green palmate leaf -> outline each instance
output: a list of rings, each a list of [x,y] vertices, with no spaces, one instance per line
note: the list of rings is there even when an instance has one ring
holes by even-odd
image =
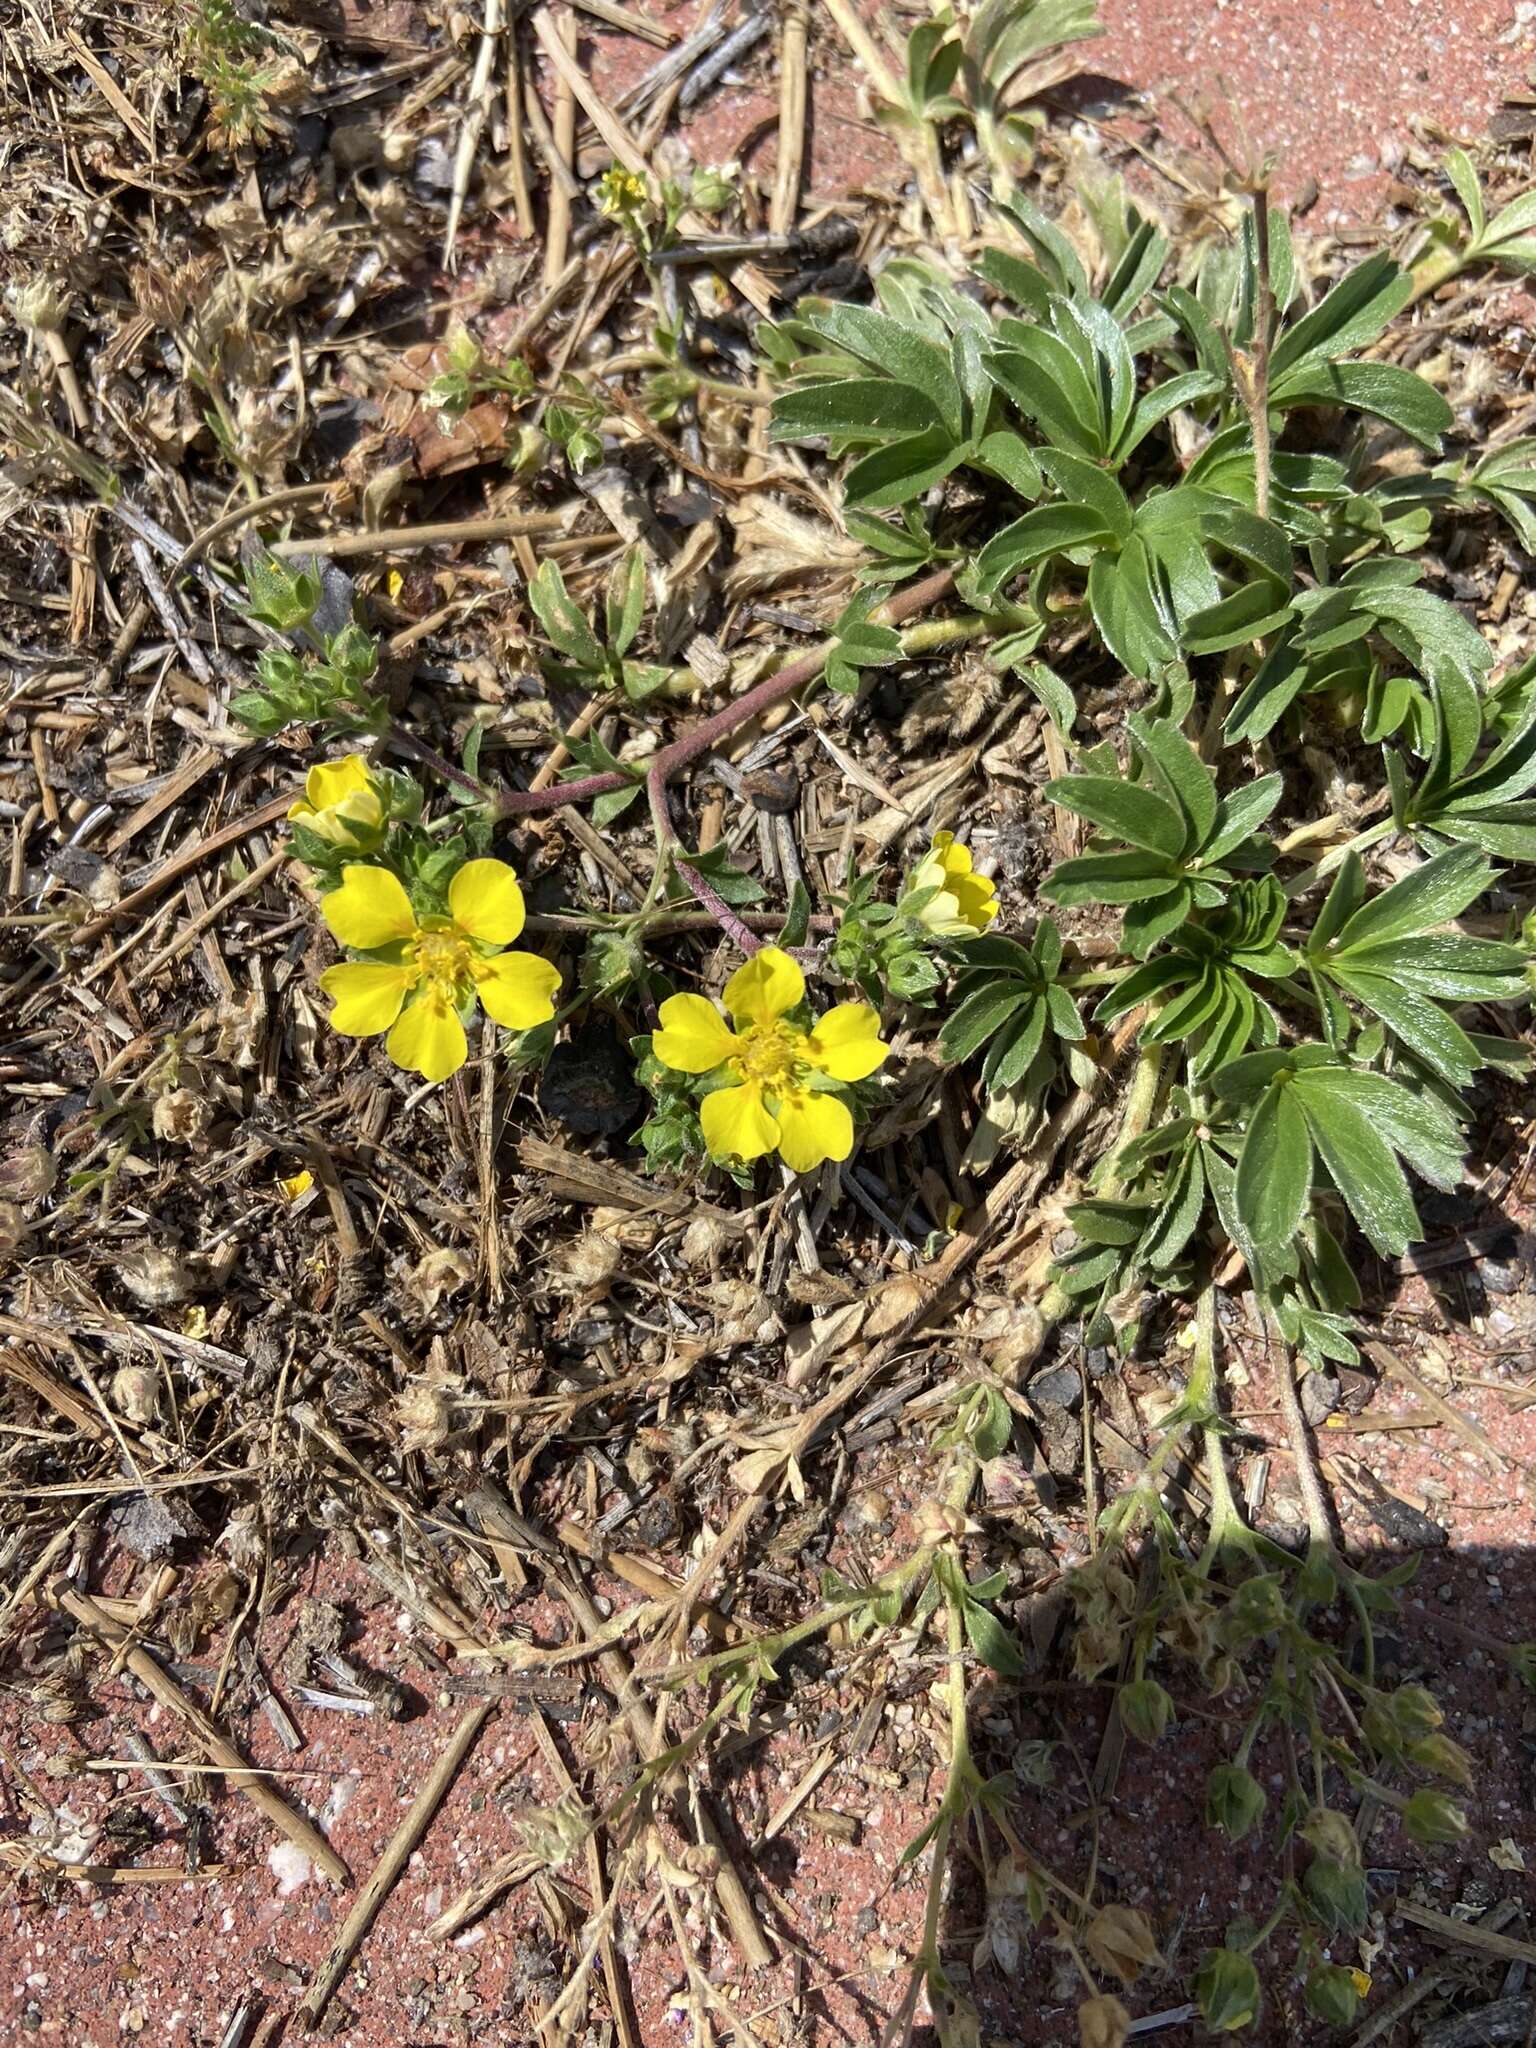
[[[976,559],[979,590],[989,594],[1018,572],[1054,555],[1068,555],[1081,548],[1103,546],[1114,538],[1099,510],[1085,504],[1055,503],[1030,510],[994,536],[982,549]]]
[[[1282,332],[1271,354],[1271,381],[1278,381],[1291,368],[1313,358],[1327,360],[1358,352],[1378,338],[1392,318],[1408,304],[1414,289],[1413,277],[1385,254],[1375,255],[1346,275],[1311,312]]]
[[[546,557],[528,586],[529,599],[545,635],[553,646],[580,670],[600,674],[606,667],[604,649],[589,625],[585,615],[568,595],[558,565]]]
[[[1426,862],[1383,892],[1366,901],[1339,925],[1335,937],[1331,920],[1327,943],[1344,952],[1428,933],[1463,913],[1493,884],[1495,872],[1490,861],[1475,848],[1454,848]],[[1364,897],[1363,871],[1357,855],[1350,854],[1329,896],[1342,904]]]
[[[1159,603],[1153,556],[1142,536],[1135,533],[1117,557],[1103,552],[1095,556],[1089,571],[1088,598],[1094,621],[1111,653],[1131,674],[1145,679],[1179,652],[1171,621]]]
[[[1018,1644],[989,1608],[973,1599],[966,1599],[962,1607],[962,1619],[967,1642],[980,1661],[1001,1677],[1022,1678],[1027,1668]]]
[[[1047,1002],[1042,995],[1007,1023],[994,1037],[983,1066],[982,1081],[989,1091],[1011,1088],[1025,1077],[1042,1047],[1052,1014]]]
[[[928,399],[940,420],[957,436],[963,431],[961,395],[947,350],[881,311],[845,304],[822,306],[813,317],[817,331],[849,354],[883,372],[886,377]]]
[[[1132,530],[1133,519],[1131,502],[1115,480],[1096,464],[1081,456],[1057,449],[1044,449],[1038,456],[1039,467],[1068,502],[1090,508],[1098,516],[1104,530],[1120,542],[1128,538]]]
[[[637,547],[629,549],[611,577],[605,603],[605,623],[610,644],[617,655],[624,656],[633,644],[643,620],[646,601],[646,569],[643,551]]]
[[[1180,408],[1197,406],[1203,401],[1218,396],[1223,387],[1223,380],[1210,370],[1195,370],[1168,379],[1141,396],[1114,452],[1123,461],[1140,446],[1147,436]]]
[[[1180,851],[1204,847],[1215,831],[1220,806],[1214,776],[1179,729],[1168,720],[1153,720],[1137,713],[1127,721],[1138,750],[1162,788],[1183,814],[1186,829]]]
[[[1140,785],[1092,775],[1078,775],[1055,779],[1045,787],[1047,798],[1137,848],[1175,859],[1185,851],[1187,834],[1184,818],[1171,802]]]
[[[977,274],[1006,298],[1038,319],[1048,316],[1053,289],[1039,265],[1011,251],[996,247],[988,247],[982,251],[974,266]]]
[[[1458,1086],[1468,1085],[1484,1062],[1483,1052],[1441,1002],[1509,1002],[1526,996],[1521,949],[1435,929],[1467,909],[1493,883],[1494,869],[1477,847],[1458,846],[1441,853],[1379,895],[1366,899],[1363,869],[1354,854],[1345,862],[1319,917],[1305,956],[1316,985],[1328,984],[1351,997],[1442,1078]]]
[[[1455,419],[1451,406],[1426,380],[1396,365],[1358,362],[1329,362],[1312,359],[1301,363],[1271,387],[1271,403],[1281,411],[1304,405],[1335,405],[1367,413],[1395,426],[1425,447],[1436,450]]]
[[[1363,1232],[1382,1257],[1400,1257],[1420,1232],[1419,1220],[1407,1183],[1392,1148],[1357,1102],[1346,1095],[1315,1103],[1306,1125],[1333,1181]]]
[[[1274,1251],[1289,1245],[1299,1227],[1311,1199],[1313,1147],[1307,1123],[1291,1089],[1283,1083],[1271,1086],[1252,1115],[1238,1169],[1235,1197],[1247,1230],[1261,1251]]]
[[[1006,1023],[1028,1007],[1041,1005],[1038,993],[1027,984],[1011,978],[985,984],[963,1000],[944,1020],[940,1034],[940,1052],[946,1062],[956,1063],[972,1056]]]
[[[1040,469],[1028,446],[1018,434],[1010,430],[999,430],[984,434],[974,444],[968,460],[975,468],[998,477],[1023,498],[1031,499],[1039,495],[1042,485]]]
[[[1536,439],[1522,438],[1507,443],[1481,459],[1461,480],[1457,488],[1457,497],[1474,505],[1490,505],[1502,513],[1514,529],[1527,553],[1536,547]]]
[[[772,411],[770,438],[785,441],[824,436],[840,438],[854,445],[869,445],[915,435],[944,425],[938,409],[922,392],[890,380],[821,382],[776,397]]]
[[[1088,370],[1061,338],[1045,329],[1033,329],[1008,321],[1002,331],[1008,345],[988,352],[986,363],[991,379],[1027,420],[1032,421],[1053,445],[1094,457],[1106,452],[1107,431],[1099,396]]]
[[[1219,1096],[1234,1101],[1260,1099],[1250,1118],[1238,1169],[1238,1213],[1244,1230],[1261,1249],[1276,1249],[1281,1241],[1274,1234],[1290,1212],[1297,1183],[1295,1120],[1274,1105],[1284,1095],[1303,1119],[1310,1144],[1363,1231],[1383,1257],[1399,1257],[1419,1233],[1419,1222],[1398,1154],[1436,1186],[1452,1188],[1459,1178],[1463,1144],[1454,1119],[1436,1096],[1416,1092],[1403,1081],[1345,1065],[1324,1047],[1310,1046],[1245,1055],[1217,1072],[1211,1083]],[[1267,1189],[1270,1172],[1278,1172],[1286,1197],[1273,1198]]]
[[[895,441],[868,454],[851,466],[844,483],[849,501],[875,510],[897,508],[916,498],[952,472],[969,453],[965,444],[956,442],[948,427],[941,425]]]
[[[1486,211],[1479,178],[1467,153],[1459,147],[1453,146],[1446,153],[1444,168],[1458,197],[1467,213],[1474,239],[1481,236],[1486,224]]]
[[[1134,208],[1129,208],[1132,231],[1104,286],[1101,302],[1115,320],[1128,319],[1155,284],[1169,256],[1169,243],[1152,222],[1139,216]]]
[[[1005,210],[1029,242],[1054,292],[1086,297],[1089,290],[1088,278],[1072,242],[1052,220],[1022,195],[1014,194],[1007,201]],[[992,0],[993,9],[997,12],[998,0]]]

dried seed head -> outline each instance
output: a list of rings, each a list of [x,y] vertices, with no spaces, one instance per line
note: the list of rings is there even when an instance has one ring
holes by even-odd
[[[441,1381],[417,1380],[411,1382],[395,1399],[394,1418],[402,1433],[402,1448],[407,1451],[439,1448],[453,1432],[454,1420],[453,1403],[447,1388]]]
[[[1128,2011],[1118,1999],[1109,1995],[1099,1994],[1085,2001],[1078,2009],[1080,2048],[1124,2048],[1128,2040],[1131,2021]]]
[[[719,1252],[726,1241],[726,1230],[717,1220],[707,1217],[698,1217],[689,1224],[683,1235],[680,1248],[683,1261],[690,1267],[710,1262]]]
[[[190,1144],[203,1135],[211,1119],[211,1109],[205,1097],[187,1086],[166,1091],[155,1100],[152,1113],[152,1126],[155,1137],[163,1141],[180,1144]]]
[[[142,1366],[125,1366],[118,1370],[110,1383],[109,1391],[112,1406],[136,1426],[143,1427],[154,1423],[160,1404],[161,1385],[159,1375],[150,1369]]]
[[[878,1339],[900,1329],[922,1310],[933,1294],[933,1283],[919,1274],[897,1275],[881,1289],[872,1306],[865,1328],[865,1335],[872,1339]]]
[[[259,1511],[252,1507],[237,1510],[217,1540],[219,1545],[226,1553],[233,1569],[249,1579],[263,1567],[266,1548]]]
[[[24,1204],[41,1199],[51,1192],[57,1177],[57,1166],[52,1153],[42,1143],[30,1142],[20,1145],[0,1159],[0,1195],[14,1203]]]
[[[241,1068],[254,1067],[259,1063],[266,1025],[266,997],[262,991],[254,990],[227,999],[220,1004],[217,1013],[217,1036],[214,1049],[214,1059]]]
[[[898,739],[907,752],[940,735],[961,739],[971,733],[998,702],[999,678],[979,661],[962,659],[952,673],[919,694],[902,720]]]
[[[604,1232],[588,1228],[578,1237],[561,1246],[549,1270],[548,1283],[552,1291],[595,1300],[606,1294],[619,1269],[622,1253],[618,1242]]]
[[[965,1516],[961,1511],[942,1501],[931,1499],[919,1503],[913,1514],[913,1530],[918,1542],[924,1546],[937,1545],[947,1540],[961,1536],[965,1529]]]
[[[21,1206],[15,1202],[0,1200],[0,1254],[13,1253],[21,1246],[28,1232],[29,1227]]]
[[[117,1275],[123,1286],[146,1307],[166,1307],[186,1300],[192,1292],[192,1279],[186,1262],[180,1254],[167,1248],[147,1247],[121,1260],[117,1267]]]
[[[426,1252],[406,1277],[405,1286],[420,1312],[425,1316],[433,1313],[441,1301],[461,1291],[473,1277],[473,1263],[466,1254],[453,1248],[439,1247]]]
[[[1010,1325],[988,1350],[988,1364],[1006,1385],[1017,1387],[1039,1359],[1045,1340],[1045,1327],[1039,1311],[1032,1303],[1021,1301],[1013,1309]]]
[[[69,298],[67,291],[58,281],[42,276],[27,284],[14,286],[6,290],[6,301],[19,325],[31,332],[60,333],[68,316]]]

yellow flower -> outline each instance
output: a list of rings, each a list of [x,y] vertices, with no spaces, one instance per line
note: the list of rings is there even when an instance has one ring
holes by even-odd
[[[865,1079],[881,1066],[890,1049],[879,1037],[879,1015],[866,1003],[844,1003],[818,1018],[809,1033],[786,1019],[805,997],[805,981],[798,964],[783,950],[767,947],[743,965],[728,981],[722,998],[737,1029],[733,1030],[713,1003],[698,995],[675,995],[662,1004],[651,1050],[662,1064],[685,1074],[704,1075],[726,1066],[736,1082],[707,1094],[700,1103],[701,1128],[711,1155],[751,1160],[777,1150],[794,1172],[807,1173],[828,1159],[846,1160],[853,1145],[853,1119],[844,1101],[814,1085],[816,1075],[844,1083]]]
[[[345,851],[372,851],[382,839],[385,816],[383,800],[362,756],[353,753],[337,761],[316,764],[306,775],[305,796],[293,804],[287,813],[288,821],[301,823],[309,832]]]
[[[623,214],[636,212],[646,205],[649,196],[646,182],[639,174],[614,164],[597,180],[596,193],[599,210],[605,217],[613,218]]]
[[[457,1070],[468,1056],[462,1010],[475,999],[497,1023],[519,1032],[550,1020],[560,977],[554,965],[531,953],[502,951],[522,931],[525,915],[522,894],[512,869],[496,858],[468,861],[454,876],[448,891],[449,916],[418,920],[400,880],[384,867],[347,865],[341,886],[321,898],[321,912],[332,933],[350,949],[387,956],[377,961],[350,961],[326,970],[320,984],[335,1000],[331,1026],[344,1035],[366,1036],[388,1031],[387,1051],[396,1064],[436,1083]]]
[[[971,851],[946,831],[935,834],[929,853],[914,868],[906,881],[906,895],[932,890],[937,892],[908,914],[937,937],[965,938],[984,931],[997,914],[996,887],[990,879],[973,873]]]

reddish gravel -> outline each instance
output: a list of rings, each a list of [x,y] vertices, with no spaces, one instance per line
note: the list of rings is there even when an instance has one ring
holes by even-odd
[[[1536,3],[1506,0],[1100,0],[1107,33],[1083,52],[1096,108],[1106,114],[1129,96],[1148,95],[1147,111],[1184,143],[1194,138],[1169,96],[1220,111],[1229,90],[1256,148],[1276,154],[1278,191],[1294,196],[1314,184],[1320,197],[1313,225],[1358,223],[1375,218],[1418,120],[1471,140],[1484,133],[1506,94],[1528,87],[1536,52]],[[859,73],[830,19],[822,19],[812,47],[813,119],[808,185],[814,195],[831,200],[852,187],[899,184],[905,176],[897,150],[868,113]],[[777,93],[764,41],[739,66],[742,83],[723,85],[685,126],[690,149],[702,164],[742,159],[771,185]],[[601,90],[618,94],[648,69],[657,53],[627,38],[594,32],[586,45]],[[645,10],[665,26],[684,34],[697,18],[692,0]]]
[[[1418,119],[1470,140],[1484,133],[1506,93],[1527,87],[1536,46],[1536,6],[1504,0],[1220,0],[1181,5],[1178,0],[1102,0],[1108,35],[1092,50],[1094,69],[1156,94],[1219,102],[1218,78],[1226,81],[1256,147],[1277,154],[1279,190],[1295,194],[1313,180],[1321,193],[1314,224],[1340,224],[1373,218]]]

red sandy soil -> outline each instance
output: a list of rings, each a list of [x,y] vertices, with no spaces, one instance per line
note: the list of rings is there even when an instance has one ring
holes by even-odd
[[[1094,73],[1139,89],[1200,95],[1225,72],[1255,143],[1279,151],[1290,191],[1316,180],[1320,220],[1364,218],[1378,205],[1416,115],[1475,136],[1508,91],[1525,85],[1536,35],[1536,6],[1491,0],[1186,0],[1105,0],[1110,32],[1091,54]],[[212,1852],[229,1874],[216,1883],[113,1890],[10,1882],[0,1897],[0,2041],[112,2048],[126,2039],[215,2048],[242,1998],[290,2010],[350,1903],[296,1869],[287,1888],[269,1861],[276,1837],[242,1800],[217,1797]],[[1451,1547],[1430,1553],[1405,1605],[1404,1656],[1431,1659],[1453,1726],[1478,1759],[1468,1843],[1434,1864],[1430,1896],[1447,1908],[1476,1880],[1492,1899],[1531,1882],[1489,1862],[1490,1846],[1528,1831],[1529,1702],[1483,1653],[1428,1632],[1438,1612],[1512,1640],[1536,1636],[1536,1574],[1529,1569],[1536,1417],[1486,1389],[1458,1399],[1506,1459],[1496,1470],[1446,1430],[1340,1439],[1397,1492],[1418,1500],[1448,1529]],[[765,2044],[871,2044],[896,2001],[921,1912],[918,1882],[895,1872],[900,1851],[932,1807],[938,1784],[925,1679],[896,1708],[872,1769],[835,1768],[812,1804],[860,1819],[853,1843],[797,1826],[762,1856],[767,1913],[787,1963],[753,1982],[692,1907],[711,1972]],[[508,1710],[491,1722],[363,1946],[331,2016],[345,2048],[453,2048],[476,2041],[521,2048],[553,1983],[526,1899],[446,1947],[426,1941],[424,1926],[467,1878],[513,1844],[515,1809],[556,1795],[529,1722]],[[1106,1833],[1105,1866],[1122,1899],[1147,1907],[1184,1973],[1234,1894],[1199,1819],[1188,1749],[1221,1732],[1219,1703],[1184,1700],[1181,1738],[1129,1757]],[[403,1724],[295,1710],[306,1748],[288,1758],[259,1714],[238,1731],[249,1753],[315,1814],[358,1878],[368,1872],[465,1708],[431,1699]],[[113,1722],[45,1728],[0,1696],[0,1743],[87,1827],[126,1805],[160,1815],[136,1774],[47,1777],[48,1758],[120,1756],[121,1730],[135,1720],[162,1755],[177,1752],[175,1727],[112,1680]],[[823,23],[814,78],[813,191],[831,199],[850,182],[897,180],[895,154],[863,117],[855,69]],[[1013,1992],[993,1971],[981,1981],[989,2041],[1063,2044],[1073,2037],[1071,1985],[1036,1945]],[[772,166],[771,100],[761,56],[745,68],[756,84],[719,91],[691,134],[699,161],[747,155],[760,174]],[[639,2039],[648,2048],[693,2039],[665,1922],[630,1945]],[[307,1582],[368,1619],[359,1654],[391,1670],[394,1617],[345,1562],[326,1558]],[[750,1838],[799,1777],[805,1757],[777,1756],[717,1790],[736,1827]],[[1060,1732],[1043,1695],[996,1702],[998,1757],[1020,1737]],[[1082,1863],[1083,1833],[1057,1825],[1079,1798],[1072,1786],[1043,1808],[1037,1849],[1069,1871]],[[610,90],[647,67],[653,53],[599,34],[591,38],[599,83]],[[1386,1892],[1411,1884],[1424,1859],[1385,1830],[1370,1847]],[[1461,1362],[1492,1382],[1529,1373],[1529,1349]],[[900,1527],[846,1542],[871,1570],[899,1551]],[[1275,2046],[1311,2039],[1304,2022],[1276,2007],[1258,2039]],[[1098,1739],[1093,1702],[1060,1709],[1089,1760]],[[0,1772],[0,1832],[25,1833],[29,1816]],[[884,1481],[896,1499],[913,1499],[922,1482],[910,1456]],[[1177,1978],[1134,1994],[1138,2013],[1177,2003]],[[692,0],[657,15],[679,29],[697,18]],[[140,1862],[175,1863],[175,1829]],[[280,1691],[281,1634],[261,1649]],[[1349,1533],[1368,1545],[1373,1527],[1349,1508]],[[1283,1453],[1276,1453],[1273,1495],[1290,1491]],[[1182,2024],[1155,2037],[1180,2047],[1196,2036]],[[1412,1406],[1382,1392],[1377,1413]],[[520,1611],[536,1634],[551,1616]],[[836,1706],[836,1671],[820,1682]]]
[[[1100,0],[1107,34],[1085,48],[1084,62],[1097,86],[1088,103],[1116,129],[1116,99],[1147,94],[1147,111],[1181,142],[1194,138],[1170,97],[1210,108],[1231,139],[1231,122],[1220,118],[1230,95],[1257,150],[1275,153],[1278,192],[1294,196],[1315,185],[1320,196],[1314,227],[1374,219],[1417,120],[1468,140],[1484,133],[1506,94],[1528,87],[1536,51],[1536,4],[1513,0]],[[828,20],[813,45],[812,141],[807,189],[830,201],[851,186],[898,184],[904,175],[897,151],[869,117],[861,76]],[[742,84],[722,86],[687,128],[690,147],[701,164],[742,159],[771,185],[776,101],[771,78],[765,83],[763,45],[741,65]],[[624,37],[596,34],[590,38],[594,78],[604,92],[618,92],[648,69],[656,53]],[[652,2],[645,11],[664,26],[685,34],[697,18],[695,0],[665,7]]]

